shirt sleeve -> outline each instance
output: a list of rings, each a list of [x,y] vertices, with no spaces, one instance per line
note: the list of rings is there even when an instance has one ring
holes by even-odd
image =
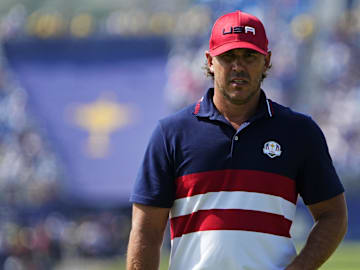
[[[317,203],[331,198],[344,192],[344,189],[337,174],[332,161],[324,135],[318,125],[309,117],[307,123],[304,129],[305,134],[304,139],[305,147],[306,151],[304,164],[297,182],[299,192],[306,205]]]
[[[171,162],[168,143],[166,142],[160,122],[159,122],[152,135],[149,142],[139,171],[130,197],[130,202],[160,207],[169,208],[172,206],[174,198],[174,183],[173,162]]]

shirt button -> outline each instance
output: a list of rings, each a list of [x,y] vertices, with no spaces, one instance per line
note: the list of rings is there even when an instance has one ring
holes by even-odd
[[[236,142],[238,140],[238,136],[235,136],[234,139]]]

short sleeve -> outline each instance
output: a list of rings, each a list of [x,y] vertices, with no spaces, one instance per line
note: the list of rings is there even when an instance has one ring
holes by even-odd
[[[344,189],[337,174],[332,161],[324,135],[318,125],[309,117],[306,125],[303,130],[305,134],[303,142],[306,150],[304,164],[297,180],[297,187],[302,198],[307,205],[323,201],[331,198],[344,192]]]
[[[160,121],[153,132],[149,142],[140,168],[130,198],[130,202],[160,207],[169,208],[172,206],[174,198],[174,180],[173,165],[169,153],[169,146],[166,141],[163,132]]]

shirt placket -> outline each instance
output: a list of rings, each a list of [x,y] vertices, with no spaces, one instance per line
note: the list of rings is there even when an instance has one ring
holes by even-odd
[[[242,132],[246,127],[250,125],[250,122],[246,122],[242,123],[232,138],[231,142],[230,157],[231,159],[233,155],[233,153],[234,148],[235,144],[239,141],[240,132]]]

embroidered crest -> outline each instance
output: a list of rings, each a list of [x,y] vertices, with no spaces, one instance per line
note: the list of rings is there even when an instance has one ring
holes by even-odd
[[[277,142],[273,141],[269,141],[264,144],[263,153],[267,155],[271,158],[273,158],[281,155],[282,151],[281,152],[281,147]]]

